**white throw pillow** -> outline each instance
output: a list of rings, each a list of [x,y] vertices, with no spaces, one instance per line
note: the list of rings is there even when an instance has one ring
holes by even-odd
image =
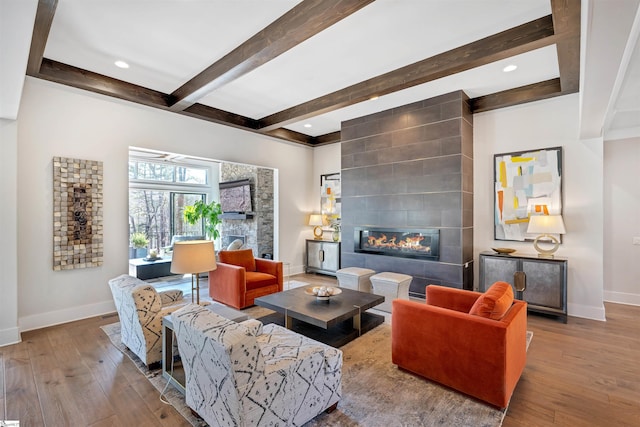
[[[236,239],[228,245],[227,250],[231,251],[232,250],[241,250],[244,244],[241,239]]]

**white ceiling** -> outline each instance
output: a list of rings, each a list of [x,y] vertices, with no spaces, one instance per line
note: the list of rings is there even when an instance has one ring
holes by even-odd
[[[377,0],[269,62],[206,95],[199,103],[254,119],[258,119],[387,72],[552,13],[549,0]],[[165,93],[171,93],[191,78],[254,35],[297,4],[296,0],[59,0],[43,56],[50,59]],[[554,45],[466,71],[302,121],[286,125],[289,129],[315,137],[339,130],[342,121],[461,89],[472,98],[559,77],[556,50]],[[583,41],[587,35],[606,44],[609,32],[615,32],[620,56],[609,67],[605,90],[616,95],[616,100],[606,100],[605,112],[593,112],[611,129],[640,127],[640,56],[638,47],[633,48],[636,38],[638,0],[618,0],[631,25],[623,29],[611,20],[608,28],[598,28],[595,34],[583,16]],[[29,45],[25,41],[25,26],[32,22],[37,0],[0,0],[1,12],[2,117],[10,118],[15,102],[5,101],[20,96],[5,89],[7,79],[11,79],[11,88],[22,87]],[[606,0],[583,1],[583,13],[600,13],[610,2]],[[582,67],[590,66],[595,86],[600,61],[589,53],[587,45]],[[128,61],[130,68],[125,70],[115,67],[114,60]],[[503,73],[502,67],[512,63],[519,66],[515,72]],[[21,51],[8,59],[4,56],[8,48]],[[582,93],[592,89],[583,86]]]

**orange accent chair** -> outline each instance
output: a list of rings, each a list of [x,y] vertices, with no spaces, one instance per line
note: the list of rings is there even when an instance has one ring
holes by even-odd
[[[476,292],[433,285],[426,286],[426,303],[398,299],[393,301],[392,320],[392,361],[399,367],[501,408],[507,406],[526,363],[527,302],[513,299],[513,290],[507,282],[496,282],[483,294]]]
[[[245,250],[220,251],[217,269],[209,272],[209,294],[212,299],[237,309],[241,309],[254,305],[254,299],[261,296],[283,291],[283,262],[258,258],[254,258],[252,249]]]

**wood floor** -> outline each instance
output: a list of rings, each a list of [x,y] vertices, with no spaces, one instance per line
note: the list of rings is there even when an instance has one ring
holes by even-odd
[[[0,420],[21,420],[20,426],[184,426],[188,425],[176,411],[159,401],[159,394],[128,358],[117,350],[99,327],[117,321],[117,317],[113,315],[84,320],[24,333],[21,343],[0,348]],[[530,315],[528,329],[534,332],[526,369],[515,391],[503,427],[535,426],[640,426],[640,307],[606,303],[607,323],[570,317],[568,325],[543,317]],[[299,275],[292,279],[317,282],[321,280],[331,283],[325,276]]]

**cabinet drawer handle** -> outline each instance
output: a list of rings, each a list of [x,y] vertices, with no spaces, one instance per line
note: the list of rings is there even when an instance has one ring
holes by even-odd
[[[320,262],[324,262],[324,250],[320,250],[318,253],[319,259]]]
[[[517,292],[524,292],[526,289],[526,273],[523,271],[516,271],[514,274],[514,286]]]

